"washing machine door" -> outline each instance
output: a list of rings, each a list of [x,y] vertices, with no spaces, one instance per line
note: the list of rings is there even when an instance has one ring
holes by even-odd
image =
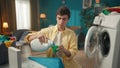
[[[95,53],[97,49],[98,39],[98,27],[97,26],[94,26],[90,27],[88,31],[86,36],[85,41],[84,51],[86,55],[88,58],[92,58],[94,55],[95,57]]]

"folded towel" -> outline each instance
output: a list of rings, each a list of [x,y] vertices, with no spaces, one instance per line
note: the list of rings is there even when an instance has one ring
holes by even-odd
[[[61,59],[59,58],[52,58],[40,57],[29,57],[29,59],[34,61],[42,65],[47,67],[48,68],[64,68],[64,66]]]

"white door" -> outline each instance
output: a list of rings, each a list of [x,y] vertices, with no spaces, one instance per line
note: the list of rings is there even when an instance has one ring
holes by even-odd
[[[98,35],[99,31],[98,33],[98,26],[94,26],[90,27],[85,38],[85,40],[84,51],[86,55],[88,58],[93,58],[91,57],[95,56],[95,53],[97,49],[99,41],[98,43],[98,39],[99,39]]]

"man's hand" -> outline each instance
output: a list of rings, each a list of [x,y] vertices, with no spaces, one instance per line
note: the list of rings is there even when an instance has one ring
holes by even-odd
[[[61,56],[62,52],[68,57],[72,56],[71,55],[70,51],[69,51],[66,49],[65,49],[63,45],[60,45],[57,50],[59,50],[55,53],[59,56]]]
[[[48,38],[43,35],[44,34],[39,34],[37,37],[41,43],[47,43],[48,42]]]
[[[48,42],[48,38],[46,37],[41,33],[37,34],[38,33],[31,35],[28,37],[28,41],[30,41],[37,38],[39,39],[41,43],[47,43]]]

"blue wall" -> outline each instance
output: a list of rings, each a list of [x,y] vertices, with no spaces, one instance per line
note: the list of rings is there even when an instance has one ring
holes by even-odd
[[[50,25],[55,25],[56,23],[56,11],[62,4],[62,0],[40,0],[40,11],[38,12],[42,13],[42,12],[46,13],[47,17],[47,18],[44,23],[45,24],[41,24],[41,28],[46,27]],[[80,12],[82,8],[82,0],[64,0],[66,1],[65,4],[68,8],[69,6],[69,8],[71,12],[71,17],[67,25],[70,26],[82,26],[84,30],[82,31],[86,32],[87,31],[84,25],[84,23],[80,22]],[[118,6],[120,4],[120,0],[101,0],[102,5],[103,4],[106,4],[111,7],[112,6]],[[93,5],[95,1],[93,0]],[[39,20],[42,22],[42,19]]]
[[[54,24],[52,25],[56,24],[56,11],[62,4],[62,0],[53,0],[47,1],[49,0],[45,1],[47,0],[40,0],[40,13],[43,12],[45,12],[47,15],[47,22],[46,20],[47,24],[45,25],[49,26],[47,25]],[[74,0],[76,1],[72,0],[67,0],[65,3],[66,6],[70,8],[71,13],[71,17],[69,22],[68,25],[69,26],[73,26],[73,25],[77,26],[80,25],[80,15],[79,14],[82,7],[82,0]]]

